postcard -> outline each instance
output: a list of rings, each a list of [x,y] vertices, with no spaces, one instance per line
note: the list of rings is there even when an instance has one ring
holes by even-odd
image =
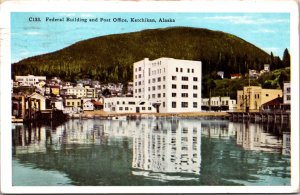
[[[299,74],[299,5],[294,1],[248,1],[76,1],[71,3],[67,1],[6,1],[1,4],[1,124],[1,193],[198,193],[299,193]]]

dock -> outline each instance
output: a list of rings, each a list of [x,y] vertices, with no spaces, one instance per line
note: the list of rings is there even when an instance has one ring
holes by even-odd
[[[256,122],[272,122],[289,123],[291,119],[290,112],[286,111],[262,111],[258,112],[228,112],[230,120],[238,121],[241,120],[252,120]]]

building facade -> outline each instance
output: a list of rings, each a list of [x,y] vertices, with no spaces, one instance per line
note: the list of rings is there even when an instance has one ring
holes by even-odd
[[[201,111],[201,85],[202,65],[200,61],[181,60],[170,58],[161,58],[151,61],[147,57],[144,60],[134,63],[134,94],[134,98],[140,98],[145,99],[152,103],[157,108],[157,112],[165,112],[163,113],[172,112],[196,112]]]
[[[245,111],[249,110],[250,111],[258,111],[261,107],[265,103],[282,96],[282,91],[279,89],[262,89],[261,87],[257,86],[247,86],[242,89],[244,90],[238,90],[237,93],[237,110]]]
[[[21,85],[19,86],[33,86],[39,84],[39,82],[44,81],[46,81],[46,76],[39,76],[30,75],[26,76],[15,76],[15,80]]]
[[[104,109],[102,109],[106,112],[119,113],[155,113],[156,111],[155,107],[148,101],[144,99],[140,98],[126,97],[114,97],[110,98],[105,98],[104,101]]]
[[[290,104],[291,100],[291,89],[289,81],[288,83],[284,83],[283,98],[283,103],[286,104]]]

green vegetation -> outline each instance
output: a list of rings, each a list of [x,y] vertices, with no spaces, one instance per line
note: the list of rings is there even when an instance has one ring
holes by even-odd
[[[237,94],[237,90],[242,90],[244,86],[248,86],[249,84],[252,86],[261,86],[262,88],[277,89],[283,89],[283,83],[286,82],[290,81],[290,69],[288,66],[287,68],[277,69],[268,73],[265,73],[261,75],[258,79],[250,79],[249,81],[248,77],[244,77],[240,79],[217,79],[213,80],[215,84],[211,90],[211,97],[218,96],[229,96],[234,99],[236,99]],[[211,86],[212,79],[210,79],[214,76],[205,76],[203,79],[203,97],[209,97],[209,89],[205,86]]]
[[[225,72],[225,77],[229,77],[230,73],[246,73],[248,68],[262,69],[264,63],[271,63],[270,55],[253,45],[233,35],[222,32],[205,29],[180,27],[170,28],[147,30],[132,33],[120,34],[98,37],[78,42],[61,50],[51,53],[32,57],[13,64],[12,69],[12,76],[32,74],[37,75],[58,76],[66,80],[73,81],[82,78],[90,78],[99,80],[102,82],[124,82],[131,81],[133,77],[132,67],[134,62],[141,60],[147,57],[151,60],[162,57],[170,57],[179,59],[194,60],[201,60],[203,64],[203,75],[209,74],[213,71],[217,71],[221,70]],[[273,62],[277,59],[273,57]]]

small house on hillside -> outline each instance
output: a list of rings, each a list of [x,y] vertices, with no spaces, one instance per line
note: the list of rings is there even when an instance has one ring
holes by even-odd
[[[240,74],[230,74],[231,79],[238,79],[242,77],[242,75]]]

